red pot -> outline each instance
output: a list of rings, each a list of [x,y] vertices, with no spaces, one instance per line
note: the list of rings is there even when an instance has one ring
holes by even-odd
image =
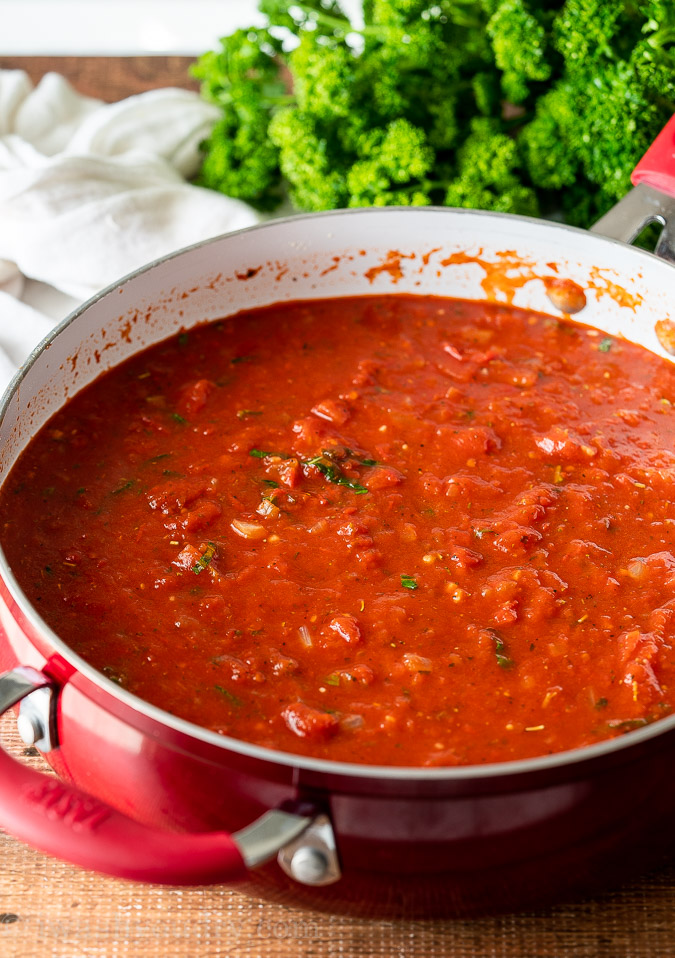
[[[225,738],[179,719],[127,693],[83,661],[52,632],[24,597],[4,557],[0,557],[0,682],[0,713],[21,701],[18,721],[24,740],[37,744],[59,775],[58,781],[30,770],[0,750],[0,825],[38,848],[88,868],[136,880],[183,884],[244,881],[299,904],[372,915],[457,915],[524,906],[611,882],[658,859],[673,841],[675,716],[593,747],[525,761],[440,769],[361,766],[310,759]],[[170,256],[124,279],[76,311],[36,351],[6,393],[2,407],[0,464],[4,477],[32,435],[72,393],[132,353],[198,322],[281,300],[399,291],[481,299],[500,297],[543,312],[552,310],[541,280],[556,262],[558,275],[572,279],[587,291],[583,322],[634,341],[665,357],[654,330],[656,322],[671,318],[675,275],[667,260],[675,260],[667,225],[655,256],[606,238],[552,223],[518,217],[445,209],[381,209],[342,211],[275,222],[207,242]],[[639,185],[597,228],[630,241],[646,222],[675,214],[674,133],[671,122],[634,175]]]

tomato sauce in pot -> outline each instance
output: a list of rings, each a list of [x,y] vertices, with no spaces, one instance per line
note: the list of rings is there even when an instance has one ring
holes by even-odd
[[[151,703],[211,730],[279,750],[350,762],[423,766],[474,764],[532,757],[596,743],[671,714],[675,697],[675,518],[673,514],[675,369],[640,347],[573,322],[500,305],[399,295],[289,303],[258,309],[190,330],[134,356],[79,393],[35,437],[4,484],[0,498],[1,542],[21,587],[45,620],[73,649],[111,679]]]

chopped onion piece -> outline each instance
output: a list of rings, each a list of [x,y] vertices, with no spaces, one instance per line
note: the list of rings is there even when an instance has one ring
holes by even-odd
[[[313,647],[313,643],[311,635],[307,626],[303,625],[298,630],[301,642],[307,648]]]
[[[236,519],[231,522],[231,528],[239,535],[248,539],[256,539],[263,538],[266,534],[266,530],[264,526],[259,524]]]
[[[635,580],[639,581],[648,577],[649,570],[643,559],[639,558],[634,558],[629,561],[626,567],[626,570],[629,576]]]
[[[429,658],[413,653],[407,653],[403,655],[403,662],[408,671],[413,672],[430,672],[432,669],[432,662]]]
[[[342,729],[354,730],[360,728],[364,725],[364,720],[362,715],[356,714],[350,714],[343,717],[338,721]]]
[[[274,504],[269,498],[263,498],[256,510],[257,513],[262,516],[270,516],[275,517],[280,513],[279,507]]]

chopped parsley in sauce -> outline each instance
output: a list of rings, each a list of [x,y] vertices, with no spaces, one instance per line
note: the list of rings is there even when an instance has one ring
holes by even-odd
[[[670,713],[675,705],[675,618],[671,611],[675,556],[675,520],[671,504],[675,463],[675,367],[636,345],[575,323],[499,305],[396,295],[280,304],[188,330],[133,357],[80,392],[35,436],[0,492],[0,537],[13,571],[41,615],[72,648],[123,688],[208,729],[282,750],[350,762],[428,766],[506,761],[575,748],[631,732]]]

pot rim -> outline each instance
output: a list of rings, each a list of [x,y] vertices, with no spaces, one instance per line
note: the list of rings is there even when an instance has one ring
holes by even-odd
[[[595,744],[531,758],[484,764],[439,767],[371,765],[316,758],[261,746],[214,732],[171,714],[122,688],[82,658],[61,639],[41,617],[22,591],[0,545],[0,575],[12,597],[33,628],[46,639],[65,660],[94,685],[133,710],[161,725],[215,747],[268,763],[293,767],[303,771],[363,779],[383,779],[391,781],[446,782],[470,781],[531,774],[592,761],[614,753],[625,752],[675,729],[675,713],[646,726]],[[237,230],[207,238],[159,257],[118,279],[85,301],[59,322],[35,348],[11,380],[0,400],[0,424],[4,418],[14,396],[32,367],[62,331],[98,302],[130,281],[160,265],[193,250],[243,234],[311,220],[366,214],[377,216],[396,213],[445,214],[535,224],[550,230],[588,237],[589,231],[562,223],[516,214],[449,207],[393,207],[342,209],[280,217]],[[601,244],[608,244],[626,249],[627,243],[599,234],[593,234]],[[632,246],[634,256],[666,262],[648,251]]]

